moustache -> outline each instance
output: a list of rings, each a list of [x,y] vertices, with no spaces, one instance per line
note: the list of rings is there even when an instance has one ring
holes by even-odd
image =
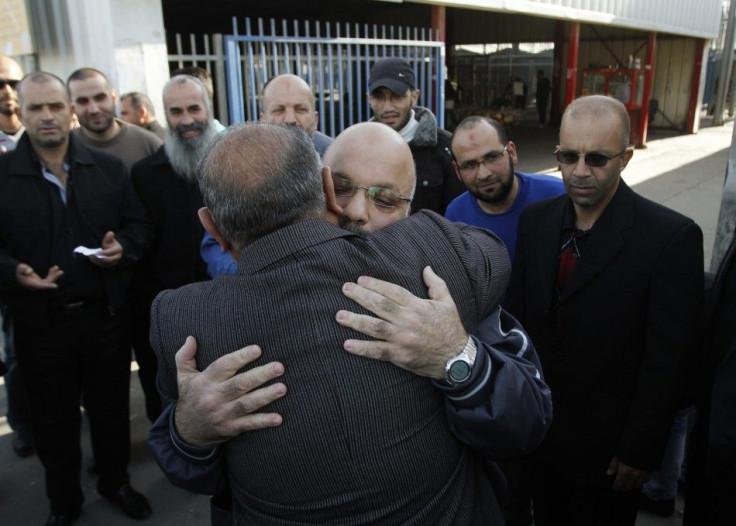
[[[201,132],[204,130],[204,126],[198,122],[194,122],[188,125],[179,125],[175,128],[177,133],[180,137],[184,134],[190,131],[197,131]]]

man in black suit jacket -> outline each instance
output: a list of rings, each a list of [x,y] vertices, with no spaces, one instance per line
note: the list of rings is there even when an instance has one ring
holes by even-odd
[[[86,147],[69,132],[73,109],[62,80],[46,72],[35,72],[25,77],[19,87],[21,118],[27,130],[14,152],[0,157],[0,293],[13,314],[18,363],[28,398],[37,451],[45,470],[46,489],[52,509],[48,524],[70,524],[81,511],[83,496],[79,475],[81,465],[79,404],[82,397],[88,418],[98,474],[98,492],[120,506],[126,514],[139,519],[152,515],[147,500],[130,486],[127,468],[130,452],[129,394],[130,350],[123,330],[132,263],[139,259],[154,236],[143,208],[130,183],[124,163],[114,156]],[[101,248],[95,254],[77,254],[76,247]]]
[[[696,392],[697,418],[689,443],[687,455],[687,487],[683,525],[690,526],[705,524],[716,526],[732,525],[736,517],[736,406],[736,302],[736,238],[735,236],[719,267],[706,301],[703,326],[702,353],[698,361],[699,371]]]
[[[592,95],[574,101],[565,111],[560,131],[560,144],[556,152],[567,195],[530,205],[521,217],[516,257],[508,298],[508,308],[520,320],[536,345],[552,393],[555,415],[550,431],[533,458],[533,491],[535,524],[634,524],[639,489],[648,472],[658,470],[675,410],[682,396],[685,362],[694,347],[694,337],[702,300],[703,272],[702,233],[691,219],[636,195],[621,179],[621,173],[631,158],[628,115],[624,106],[613,98]]]
[[[175,352],[189,333],[198,341],[197,365],[201,370],[232,349],[257,340],[264,352],[256,367],[275,357],[282,361],[289,394],[272,402],[273,410],[283,416],[283,423],[271,429],[241,435],[224,445],[234,503],[235,521],[265,523],[350,521],[356,523],[398,522],[484,524],[499,518],[498,506],[480,461],[451,432],[444,417],[444,397],[429,379],[445,379],[445,363],[469,345],[469,337],[449,343],[445,356],[434,356],[419,376],[383,361],[367,360],[344,351],[343,342],[359,335],[335,322],[335,312],[353,307],[340,291],[342,284],[366,273],[396,282],[419,296],[427,295],[420,271],[429,264],[448,277],[447,286],[454,296],[462,320],[469,330],[496,307],[507,279],[508,257],[497,238],[490,233],[450,223],[429,212],[398,222],[367,238],[336,228],[337,205],[328,168],[320,172],[318,159],[309,139],[301,131],[264,124],[247,124],[230,131],[216,141],[203,162],[199,184],[212,215],[204,214],[205,224],[216,238],[239,254],[239,274],[160,294],[152,308],[152,342],[160,361],[159,387],[167,403],[177,398]],[[407,165],[412,162],[409,150],[397,134],[390,132],[402,146]],[[332,223],[324,220],[326,210],[331,212]]]

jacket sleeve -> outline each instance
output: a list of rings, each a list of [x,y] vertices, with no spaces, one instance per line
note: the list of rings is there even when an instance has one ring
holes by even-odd
[[[196,447],[185,443],[179,436],[176,430],[174,422],[175,403],[168,405],[150,429],[147,438],[148,445],[161,469],[170,481],[176,486],[194,493],[213,495],[221,492],[227,487],[226,466],[224,457],[219,447],[210,448]]]
[[[520,323],[499,306],[491,315],[482,321],[472,335],[476,342],[477,353],[471,377],[462,385],[451,387],[441,382],[434,383],[445,395],[445,406],[450,428],[458,439],[490,460],[499,459],[528,454],[540,444],[550,425],[552,417],[551,393],[543,378],[540,363],[533,345]]]
[[[128,265],[141,259],[145,250],[152,244],[154,237],[154,230],[143,205],[129,178],[126,174],[122,179],[122,189],[121,220],[119,230],[115,232],[116,238],[123,248],[123,258],[120,265]]]

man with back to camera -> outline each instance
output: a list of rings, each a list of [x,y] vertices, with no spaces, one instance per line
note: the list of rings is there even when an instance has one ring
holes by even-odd
[[[153,133],[162,140],[165,140],[166,130],[156,119],[155,110],[151,101],[147,95],[141,92],[130,92],[123,94],[120,98],[120,119],[133,125],[141,127]]]
[[[323,156],[328,146],[332,143],[332,139],[318,131],[319,114],[315,108],[315,97],[309,85],[301,78],[292,74],[284,74],[273,77],[265,84],[262,93],[262,111],[259,117],[261,121],[298,126],[309,135],[319,155]],[[201,254],[207,265],[208,274],[213,278],[223,274],[234,274],[237,269],[237,264],[230,254],[222,251],[217,243],[209,233],[205,233],[201,248]]]
[[[394,57],[379,60],[373,66],[370,72],[368,81],[369,89],[367,96],[374,116],[372,120],[387,125],[399,133],[410,147],[416,166],[417,188],[412,205],[412,212],[422,209],[429,209],[443,215],[449,203],[463,191],[462,186],[455,176],[452,166],[452,156],[449,149],[451,134],[438,127],[436,118],[429,109],[417,105],[421,92],[417,89],[414,71],[409,63],[401,58]]]
[[[536,409],[529,407],[530,411],[524,413],[530,416],[531,420],[524,423],[519,420],[519,434],[520,438],[518,440],[505,440],[509,437],[504,432],[496,433],[493,440],[488,437],[488,433],[484,433],[477,429],[479,438],[479,443],[475,444],[479,450],[488,452],[492,455],[491,450],[499,451],[507,448],[528,447],[521,443],[536,442],[541,436],[539,432],[543,433],[544,424],[540,423],[548,419],[548,414],[541,416],[539,420],[536,420],[537,417],[532,417],[531,413],[537,414],[536,410],[541,408],[537,404],[545,405],[543,401],[546,395],[541,394],[538,392],[532,396],[531,391],[536,391],[539,387],[532,387],[532,384],[536,381],[542,382],[534,367],[523,359],[516,357],[514,352],[507,355],[505,360],[497,361],[499,358],[492,351],[491,359],[495,364],[493,367],[495,372],[493,381],[503,385],[510,378],[516,377],[518,380],[523,375],[528,375],[530,383],[522,388],[526,393],[511,401],[500,399],[495,403],[508,403],[514,406],[514,410],[518,409],[516,403],[525,404],[538,395],[542,396],[536,402],[532,402]],[[352,134],[348,133],[343,139],[343,148],[340,149],[341,154],[335,153],[336,157],[342,155],[348,162],[347,166],[343,165],[340,169],[341,176],[346,182],[341,183],[344,189],[342,192],[344,197],[337,199],[348,200],[352,199],[360,201],[365,206],[353,207],[352,212],[355,213],[359,210],[364,210],[368,207],[375,208],[379,208],[374,202],[382,202],[382,200],[387,199],[390,194],[387,194],[385,198],[381,195],[372,194],[372,192],[383,187],[371,187],[364,196],[362,191],[355,192],[359,188],[350,185],[362,183],[365,184],[377,183],[382,181],[386,181],[386,173],[392,170],[384,165],[383,170],[372,170],[368,168],[368,163],[361,163],[359,159],[354,159],[348,160],[348,156],[350,152],[356,152],[355,145],[370,139],[378,151],[384,152],[380,159],[386,159],[385,163],[390,163],[389,159],[388,150],[381,149],[382,145],[380,140],[383,134],[391,134],[388,139],[383,135],[383,141],[384,143],[393,141],[394,152],[393,157],[395,163],[397,156],[395,152],[396,146],[402,144],[398,137],[392,132],[380,126],[372,125],[358,125]],[[186,422],[182,422],[178,420],[176,428],[172,427],[172,432],[180,431],[189,439],[198,444],[206,444],[213,439],[215,443],[220,442],[225,438],[236,435],[245,430],[276,425],[281,422],[281,416],[273,413],[267,414],[255,414],[236,416],[235,412],[243,407],[238,403],[236,408],[233,404],[224,404],[219,401],[211,406],[211,410],[207,410],[207,414],[204,418],[211,419],[210,411],[221,413],[224,418],[223,425],[229,428],[224,434],[213,438],[213,436],[204,437],[201,435],[195,438],[203,429],[201,418],[194,419],[190,419]],[[180,380],[184,381],[184,385],[193,389],[197,387],[201,387],[203,379],[206,383],[208,376],[211,382],[213,376],[224,372],[224,368],[215,374],[215,369],[223,367],[226,369],[231,366],[235,367],[229,373],[230,377],[242,365],[251,361],[253,357],[249,357],[244,352],[233,353],[218,360],[218,363],[211,366],[203,373],[196,373],[193,362],[191,365],[193,371],[185,371],[181,365],[187,361],[193,361],[193,342],[189,341],[187,345],[182,350],[177,357],[177,362],[180,366],[179,372],[180,376]],[[258,386],[259,383],[278,376],[283,372],[283,368],[278,364],[271,364],[247,372],[240,375],[242,381],[238,382],[241,386],[250,385],[254,388]],[[479,390],[481,399],[487,395],[491,384],[487,384],[488,379],[485,375],[486,368],[490,369],[490,362],[486,357],[486,353],[478,353],[478,359],[473,374],[472,385],[477,386],[476,395]],[[271,400],[280,398],[284,393],[285,388],[283,384],[275,384],[260,390],[260,394],[257,390],[249,395],[245,395],[243,399],[251,399],[246,405],[252,408],[252,411],[257,411],[260,406],[269,402],[267,401],[263,402],[256,406],[254,400],[261,400],[269,396]],[[406,157],[404,157],[404,161],[400,161],[407,171],[407,180],[413,179],[413,171],[411,162],[406,163]],[[184,402],[191,403],[192,399],[188,399],[187,389],[182,391],[182,400],[177,410],[177,415],[180,408],[184,407]],[[460,397],[461,401],[455,401],[461,406],[468,404],[472,405],[476,404],[480,405],[477,400],[471,402],[467,399]],[[459,435],[463,441],[467,440],[474,441],[472,429],[468,433]],[[486,431],[494,426],[503,425],[504,418],[499,418],[498,422],[488,424]],[[195,395],[194,401],[199,402],[203,399],[211,398],[212,393],[208,393],[203,397]],[[398,212],[397,219],[406,213],[406,202]],[[361,129],[361,126],[367,126],[369,130],[375,130],[378,135],[376,133],[365,135],[366,130]],[[455,395],[456,389],[449,389],[447,396],[452,399]],[[457,312],[451,299],[449,307],[457,317]],[[401,358],[394,354],[395,363],[401,367]],[[151,442],[156,453],[156,446],[153,442],[155,437],[149,437],[149,442]],[[344,322],[346,325],[357,322],[348,318]],[[269,376],[259,381],[257,374]],[[162,466],[165,470],[167,466],[171,466],[170,462],[166,461]],[[504,343],[498,344],[498,349],[504,349]],[[467,334],[461,329],[464,339],[467,340]],[[397,193],[398,199],[397,204],[401,203],[400,194]],[[408,150],[403,150],[405,156],[409,156]],[[516,376],[523,368],[526,372]],[[204,429],[204,431],[212,433],[213,429]],[[513,363],[516,359],[525,364]],[[229,365],[225,366],[225,360],[231,361]],[[531,428],[537,429],[537,432],[529,432]],[[425,341],[420,343],[426,348],[427,344]],[[495,319],[497,325],[499,322],[498,314]],[[506,344],[510,346],[510,339],[507,339]],[[348,188],[352,188],[350,192],[344,193]],[[536,423],[529,427],[533,419]],[[478,348],[486,349],[484,344]],[[541,424],[542,430],[535,426]],[[162,438],[167,439],[167,435],[165,433]],[[251,378],[246,381],[242,379],[249,377]],[[402,291],[408,295],[411,296],[407,291]],[[365,156],[368,152],[362,151]],[[544,408],[540,412],[545,413]],[[157,460],[161,461],[157,454]],[[397,159],[401,160],[400,154]],[[357,178],[358,183],[353,181]],[[429,303],[440,303],[438,302],[426,302]],[[186,427],[181,424],[187,423]],[[426,353],[429,356],[433,353]],[[501,389],[497,384],[496,388]],[[338,142],[334,146],[339,146]],[[504,321],[508,322],[510,320],[506,319]],[[497,332],[495,336],[500,336]],[[440,360],[443,364],[445,360]],[[239,425],[244,427],[239,429]],[[218,387],[217,392],[221,391]],[[213,458],[209,455],[208,459]],[[240,361],[247,360],[243,363]],[[235,362],[239,363],[235,366]],[[185,381],[183,377],[187,377]],[[518,381],[513,381],[517,384]],[[532,388],[527,391],[527,388]],[[515,343],[522,343],[518,341]],[[420,301],[416,298],[413,299]]]
[[[534,521],[537,526],[564,524],[635,524],[641,484],[649,473],[659,468],[672,421],[684,390],[687,366],[693,350],[703,293],[703,259],[701,230],[692,220],[635,194],[620,177],[634,153],[629,144],[629,118],[625,106],[611,97],[589,96],[576,99],[564,112],[556,156],[559,163],[567,195],[529,205],[521,216],[512,279],[507,296],[507,307],[525,327],[536,346],[553,395],[555,418],[543,443],[532,456],[532,485]]]
[[[463,120],[455,130],[451,145],[454,158],[453,167],[458,178],[465,184],[467,191],[451,202],[445,214],[445,218],[491,230],[503,240],[513,263],[519,217],[527,204],[565,193],[561,179],[552,176],[528,174],[515,171],[514,164],[519,161],[515,142],[510,141],[503,126],[495,120],[479,116],[471,116]]]
[[[69,77],[67,83],[80,125],[73,133],[84,144],[104,151],[122,159],[129,171],[135,162],[155,152],[162,145],[162,140],[147,130],[129,124],[115,117],[115,108],[118,102],[117,93],[112,87],[104,73],[94,68],[86,67],[75,70]]]
[[[85,147],[69,132],[73,109],[65,83],[50,73],[38,72],[27,75],[19,86],[20,117],[27,128],[15,151],[0,158],[0,293],[13,313],[18,362],[28,398],[37,451],[45,470],[46,490],[51,509],[47,525],[70,525],[81,512],[83,494],[79,479],[81,462],[79,402],[83,395],[99,476],[96,490],[132,518],[143,519],[152,514],[147,499],[130,486],[127,469],[130,453],[129,394],[130,354],[123,335],[130,267],[154,237],[143,208],[132,187],[124,164],[117,158]],[[80,246],[100,249],[87,257],[74,252]]]

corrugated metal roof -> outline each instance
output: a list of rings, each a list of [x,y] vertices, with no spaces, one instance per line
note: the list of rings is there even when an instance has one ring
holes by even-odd
[[[648,31],[655,31],[704,38],[717,38],[722,14],[722,0],[447,0],[443,1],[427,0],[412,0],[413,2],[451,7],[516,13],[597,24],[616,26]]]

